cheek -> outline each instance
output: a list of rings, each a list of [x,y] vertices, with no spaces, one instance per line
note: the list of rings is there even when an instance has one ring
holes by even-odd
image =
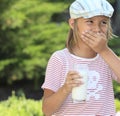
[[[89,31],[93,30],[93,27],[89,25],[87,25],[86,27],[85,25],[84,31]]]
[[[84,26],[82,25],[77,28],[80,30],[78,30],[80,34],[83,32],[91,30],[91,27],[87,26]]]
[[[106,28],[104,28],[102,29],[103,33],[107,34],[108,33],[108,29]]]

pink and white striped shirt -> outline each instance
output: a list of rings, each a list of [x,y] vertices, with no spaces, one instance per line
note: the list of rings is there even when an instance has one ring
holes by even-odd
[[[43,89],[46,88],[51,90],[55,92],[64,84],[67,72],[70,70],[72,70],[73,64],[88,64],[89,68],[88,84],[87,93],[87,101],[83,102],[75,103],[74,104],[71,96],[71,92],[60,108],[57,112],[52,115],[55,116],[115,116],[114,94],[113,89],[112,83],[112,79],[117,80],[117,78],[115,75],[106,63],[98,53],[97,56],[93,58],[83,58],[73,55],[69,52],[67,48],[65,48],[65,49],[57,51],[52,55],[48,63],[48,65],[46,71],[45,81],[42,86]]]

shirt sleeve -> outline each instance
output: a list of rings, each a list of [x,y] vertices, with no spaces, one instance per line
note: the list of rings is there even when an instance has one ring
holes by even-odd
[[[48,63],[46,70],[45,76],[45,80],[42,86],[42,89],[49,89],[55,92],[60,88],[60,80],[62,73],[62,63],[59,56],[55,53],[54,53],[49,60]]]

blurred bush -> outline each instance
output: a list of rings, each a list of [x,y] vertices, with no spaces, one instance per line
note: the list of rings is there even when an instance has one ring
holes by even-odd
[[[120,113],[120,101],[117,99],[115,99],[116,111],[118,112],[119,111]]]
[[[42,101],[36,100],[36,101],[32,99],[26,99],[23,93],[23,96],[18,96],[20,97],[15,96],[15,94],[13,91],[12,96],[9,97],[8,100],[0,102],[0,116],[19,116],[17,115],[22,116],[44,116],[42,110]],[[116,99],[115,102],[116,107],[116,111],[120,111],[120,103],[118,99]]]
[[[40,101],[36,101],[32,99],[27,99],[23,96],[19,97],[15,96],[13,92],[13,95],[11,97],[10,96],[8,100],[0,102],[0,116],[19,116],[17,115],[22,116],[43,116],[42,109],[42,102]]]
[[[67,8],[68,4],[64,4],[63,2],[59,2],[53,3],[41,0],[28,0],[27,2],[24,0],[11,1],[7,0],[4,0],[0,1],[0,6],[2,9],[0,12],[0,65],[0,79],[1,79],[0,83],[2,82],[6,82],[11,85],[14,81],[23,79],[24,78],[30,79],[34,79],[35,85],[40,81],[44,79],[45,68],[47,64],[47,62],[52,52],[65,46],[65,39],[67,35],[68,27],[67,23],[65,22],[61,22],[59,23],[55,22],[51,22],[52,13],[53,15],[57,10],[57,12],[61,12]]]

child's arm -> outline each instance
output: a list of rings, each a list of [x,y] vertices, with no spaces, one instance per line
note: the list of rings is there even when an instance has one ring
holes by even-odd
[[[84,42],[89,46],[97,53],[99,53],[110,67],[114,72],[118,78],[118,82],[120,82],[120,60],[118,56],[108,47],[107,43],[107,39],[105,34],[103,33],[95,34],[97,33],[90,31],[86,31],[88,32],[84,32],[81,37]]]
[[[100,52],[100,54],[110,67],[114,72],[118,78],[118,82],[120,82],[120,58],[118,57],[117,56],[110,48],[106,48],[104,51]]]
[[[46,116],[50,116],[58,110],[59,110],[59,109],[65,100],[72,90],[72,88],[78,86],[82,84],[82,82],[77,80],[81,77],[80,76],[77,72],[73,71],[69,71],[67,75],[66,80],[64,84],[61,88],[59,88],[57,92],[53,92],[52,90],[48,89],[44,89],[43,104],[42,106],[44,107],[42,108],[44,113]]]
[[[50,116],[59,109],[62,104],[68,95],[68,93],[64,92],[64,88],[62,86],[56,93],[48,89],[44,89],[43,103],[42,106],[43,114],[44,112],[45,116]]]

